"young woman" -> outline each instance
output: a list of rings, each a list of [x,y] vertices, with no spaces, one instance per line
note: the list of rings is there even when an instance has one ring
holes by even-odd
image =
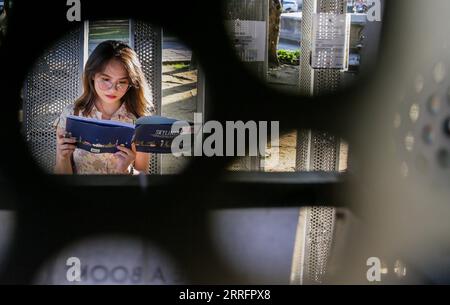
[[[114,153],[95,154],[75,147],[75,138],[65,137],[65,131],[66,119],[68,115],[75,115],[93,118],[122,121],[131,123],[139,117],[152,114],[154,109],[148,94],[148,87],[140,64],[136,54],[130,47],[123,43],[111,40],[100,43],[90,56],[86,64],[83,77],[83,87],[84,91],[80,98],[73,104],[67,106],[55,123],[57,140],[55,173],[60,174],[128,174],[142,172],[148,173],[150,154],[136,152],[134,145],[131,150],[121,146],[117,147],[119,151]]]

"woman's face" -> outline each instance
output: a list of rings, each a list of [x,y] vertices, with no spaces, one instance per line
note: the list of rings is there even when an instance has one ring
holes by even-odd
[[[121,62],[117,60],[111,60],[106,66],[104,70],[100,73],[96,73],[94,77],[94,82],[95,90],[101,102],[108,104],[116,104],[120,102],[121,98],[125,95],[129,88],[128,74],[126,70],[123,66]]]

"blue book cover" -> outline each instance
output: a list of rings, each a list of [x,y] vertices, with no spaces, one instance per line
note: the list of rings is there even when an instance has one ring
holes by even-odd
[[[180,120],[158,116],[152,116],[142,117],[137,120],[135,124],[109,120],[103,120],[92,118],[88,118],[77,116],[68,116],[66,122],[66,131],[68,135],[77,139],[76,147],[94,153],[114,153],[118,151],[117,146],[124,146],[130,149],[133,142],[138,152],[167,154],[171,152],[171,147],[173,139],[182,133],[191,133],[191,129],[187,130],[180,130],[177,132],[171,132],[172,124]]]

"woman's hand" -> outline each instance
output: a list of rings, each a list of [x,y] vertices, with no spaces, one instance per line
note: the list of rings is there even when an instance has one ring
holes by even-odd
[[[69,160],[73,153],[76,147],[75,142],[76,144],[76,138],[72,137],[67,137],[66,139],[64,131],[58,128],[57,133],[57,146],[56,144],[57,156],[60,162],[61,161],[65,161]]]
[[[132,150],[122,146],[117,146],[118,151],[115,154],[115,156],[118,160],[117,165],[115,169],[117,173],[128,173],[128,167],[135,161],[136,157],[136,153]]]
[[[76,138],[65,137],[65,130],[58,127],[56,133],[56,163],[54,169],[54,174],[73,174],[74,170],[71,163],[71,157],[76,147],[75,142],[76,144]]]

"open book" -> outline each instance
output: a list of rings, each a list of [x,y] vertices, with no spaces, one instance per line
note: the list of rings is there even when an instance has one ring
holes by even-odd
[[[139,118],[134,124],[124,122],[91,118],[69,115],[66,121],[66,136],[71,137],[75,137],[77,140],[76,146],[81,149],[94,153],[114,153],[118,151],[117,146],[124,146],[131,149],[131,143],[135,143],[137,152],[156,153],[171,153],[171,146],[174,138],[183,133],[191,133],[191,128],[181,128],[176,131],[172,131],[172,124],[180,121],[175,119],[158,116],[148,116]],[[193,124],[185,122],[189,126]]]

